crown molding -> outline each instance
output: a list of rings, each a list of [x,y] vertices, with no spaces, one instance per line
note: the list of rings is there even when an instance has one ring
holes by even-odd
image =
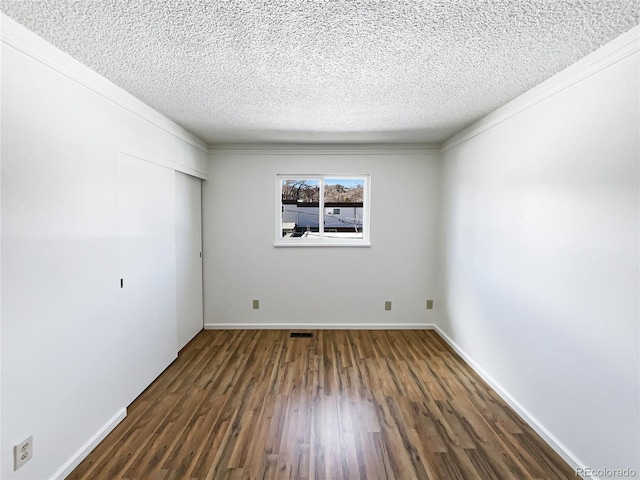
[[[189,167],[180,163],[174,162],[168,159],[147,153],[123,143],[119,143],[117,149],[119,154],[123,154],[175,170],[203,180],[208,180],[208,173],[197,169]]]
[[[640,26],[637,26],[568,67],[562,71],[481,119],[453,136],[442,145],[441,154],[492,128],[547,99],[640,51]]]
[[[102,76],[81,63],[29,30],[8,17],[4,13],[0,13],[1,30],[0,41],[3,45],[14,49],[111,102],[164,131],[196,148],[204,153],[208,153],[207,145],[194,135]]]
[[[441,149],[439,144],[219,144],[209,146],[209,155],[216,155],[220,154],[229,155],[346,155],[382,155],[415,154],[439,154]]]

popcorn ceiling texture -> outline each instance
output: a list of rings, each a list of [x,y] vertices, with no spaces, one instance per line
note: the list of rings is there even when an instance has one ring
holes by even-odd
[[[638,24],[640,0],[252,0],[101,0],[1,1],[1,11],[209,143],[324,142],[333,143],[440,142],[487,114]]]

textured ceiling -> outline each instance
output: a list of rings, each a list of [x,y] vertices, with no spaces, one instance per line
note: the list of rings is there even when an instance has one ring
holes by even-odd
[[[242,0],[66,0],[0,1],[3,12],[209,143],[322,142],[334,143],[441,142],[468,125],[638,24],[640,0]]]

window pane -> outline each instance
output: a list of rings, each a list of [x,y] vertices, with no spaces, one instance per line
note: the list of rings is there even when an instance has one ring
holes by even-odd
[[[320,189],[320,181],[311,179],[287,179],[282,181],[281,185],[282,191],[282,238],[297,238],[319,232],[319,211]]]
[[[342,178],[326,178],[324,188],[324,205],[323,212],[325,237],[346,239],[363,239],[363,225],[364,179]]]

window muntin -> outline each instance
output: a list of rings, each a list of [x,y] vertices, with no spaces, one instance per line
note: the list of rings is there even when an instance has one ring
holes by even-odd
[[[369,246],[368,198],[369,194],[369,175],[277,175],[277,197],[276,246],[334,245]]]

